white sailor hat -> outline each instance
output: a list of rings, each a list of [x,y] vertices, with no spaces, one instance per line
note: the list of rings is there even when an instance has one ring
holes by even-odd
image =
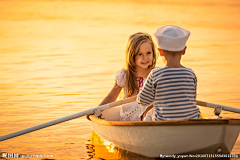
[[[186,42],[190,34],[190,32],[189,31],[177,26],[173,25],[166,25],[157,29],[156,33],[154,34],[158,42],[158,47],[165,50],[172,51],[181,51],[185,48],[186,44]]]

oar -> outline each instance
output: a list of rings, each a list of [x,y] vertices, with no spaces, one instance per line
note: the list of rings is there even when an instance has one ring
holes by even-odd
[[[212,103],[201,101],[197,100],[196,103],[197,105],[211,108],[215,108],[216,109],[221,108],[222,110],[238,113],[240,113],[240,109],[226,106],[222,105],[220,105]]]
[[[5,135],[0,137],[0,141],[2,141],[18,136],[31,132],[44,128],[57,124],[67,121],[83,116],[87,115],[92,114],[97,110],[97,111],[101,111],[117,106],[128,103],[132,102],[136,100],[136,96],[130,98],[118,101],[103,105],[97,107],[81,112],[71,115],[61,118],[48,122],[32,127],[22,130],[9,134]]]
[[[31,132],[44,128],[57,124],[67,121],[83,116],[91,114],[95,112],[96,110],[101,111],[117,106],[135,101],[136,100],[136,96],[130,98],[114,102],[96,107],[88,110],[71,115],[61,118],[48,122],[32,127],[22,130],[9,134],[5,135],[0,137],[0,141],[2,141],[18,136]],[[215,108],[221,108],[224,110],[233,112],[240,113],[240,109],[226,106],[215,104],[197,100],[197,102],[196,100],[197,105],[206,107]]]

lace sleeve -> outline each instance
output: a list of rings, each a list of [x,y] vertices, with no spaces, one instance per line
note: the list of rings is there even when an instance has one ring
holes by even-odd
[[[126,85],[126,73],[124,69],[119,71],[118,71],[115,77],[115,80],[120,87],[124,87],[125,89]]]

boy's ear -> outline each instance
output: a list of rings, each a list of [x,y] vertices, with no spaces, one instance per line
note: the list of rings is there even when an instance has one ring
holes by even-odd
[[[163,53],[161,48],[158,48],[160,55],[161,56],[163,56]]]
[[[182,55],[185,55],[187,47],[186,45],[182,53]]]

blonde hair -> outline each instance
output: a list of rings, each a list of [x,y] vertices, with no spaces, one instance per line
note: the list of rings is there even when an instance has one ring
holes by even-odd
[[[127,88],[126,97],[130,97],[132,94],[136,92],[137,93],[139,89],[137,83],[137,78],[135,74],[136,72],[136,66],[135,59],[137,55],[139,52],[140,47],[143,42],[148,42],[151,44],[153,56],[153,60],[151,64],[148,68],[152,69],[155,67],[157,59],[156,51],[156,47],[151,37],[148,33],[138,32],[139,33],[132,34],[128,39],[128,40],[125,52],[125,68],[126,66],[125,72],[126,70]]]

